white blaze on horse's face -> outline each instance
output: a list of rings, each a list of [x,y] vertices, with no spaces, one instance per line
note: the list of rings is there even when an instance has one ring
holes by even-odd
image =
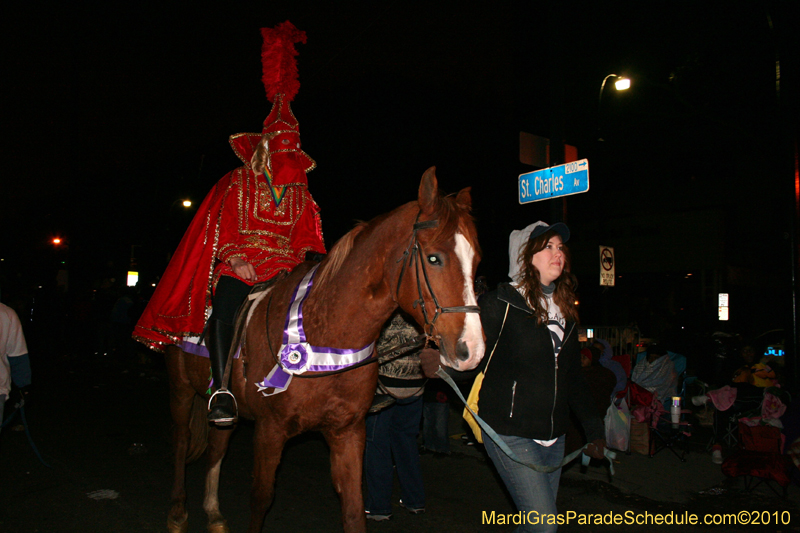
[[[462,370],[468,370],[474,368],[482,359],[485,349],[481,321],[478,313],[465,313],[464,327],[459,338],[459,344],[463,342],[468,348],[469,357],[463,361],[456,361],[457,369]],[[466,238],[460,233],[455,234],[455,253],[461,264],[464,281],[463,297],[465,306],[476,306],[477,302],[475,294],[472,274],[475,251]]]

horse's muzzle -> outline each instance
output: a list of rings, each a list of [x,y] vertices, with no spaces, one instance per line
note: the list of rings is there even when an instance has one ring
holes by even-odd
[[[459,340],[456,345],[456,356],[458,360],[462,361],[466,361],[469,357],[469,349],[467,345],[463,340]]]

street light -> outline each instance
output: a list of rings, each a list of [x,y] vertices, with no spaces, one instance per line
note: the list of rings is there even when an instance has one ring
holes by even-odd
[[[618,78],[615,82],[615,86],[616,90],[620,91],[629,89],[631,85],[631,80],[623,76],[619,76],[613,73],[606,76],[602,81],[598,99],[598,106],[602,99],[602,97],[605,85],[609,78]]]
[[[598,100],[598,140],[603,141],[602,137],[600,134],[600,124],[601,104],[605,86],[607,81],[611,78],[617,78],[614,84],[616,91],[623,91],[629,89],[631,85],[631,81],[629,78],[612,73],[606,76],[602,81],[599,93]]]
[[[615,88],[619,91],[625,90],[629,89],[631,85],[631,81],[629,78],[621,77],[615,83]]]

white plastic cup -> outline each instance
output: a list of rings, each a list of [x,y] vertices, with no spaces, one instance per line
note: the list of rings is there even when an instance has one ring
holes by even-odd
[[[673,424],[679,424],[681,415],[681,397],[677,396],[673,396],[670,408],[671,420]]]

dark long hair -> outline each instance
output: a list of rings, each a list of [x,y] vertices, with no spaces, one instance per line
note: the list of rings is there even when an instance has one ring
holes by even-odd
[[[529,307],[533,310],[538,324],[544,324],[548,322],[547,310],[542,302],[544,298],[539,272],[532,264],[532,259],[534,255],[544,249],[551,238],[558,233],[549,231],[529,241],[522,248],[519,258],[521,278],[520,283]],[[556,287],[553,295],[553,299],[560,309],[564,317],[570,321],[579,322],[578,311],[575,303],[576,297],[577,279],[571,273],[571,257],[567,247],[563,244],[564,266],[561,274],[554,282]]]

